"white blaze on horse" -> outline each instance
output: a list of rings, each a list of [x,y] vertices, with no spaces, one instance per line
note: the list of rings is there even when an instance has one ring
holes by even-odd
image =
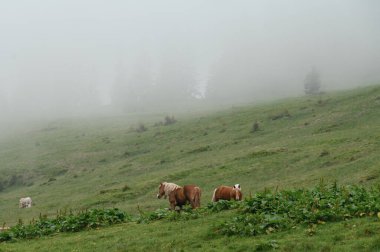
[[[157,196],[159,199],[164,196],[169,196],[170,209],[174,211],[177,206],[181,209],[186,203],[190,203],[193,209],[200,207],[201,189],[194,185],[186,185],[182,187],[172,183],[164,182],[160,184]]]
[[[24,198],[20,198],[19,203],[19,208],[28,208],[32,207],[32,201],[31,197],[26,197]]]
[[[215,202],[216,202],[220,200],[235,200],[239,201],[242,200],[242,194],[240,184],[236,184],[232,187],[228,186],[220,186],[215,189],[213,194],[212,201]]]

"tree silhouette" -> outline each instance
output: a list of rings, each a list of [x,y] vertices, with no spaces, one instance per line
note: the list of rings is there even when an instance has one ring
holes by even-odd
[[[305,94],[318,94],[320,90],[321,85],[320,81],[320,77],[319,74],[315,68],[314,66],[312,69],[306,76],[304,84],[304,88]]]

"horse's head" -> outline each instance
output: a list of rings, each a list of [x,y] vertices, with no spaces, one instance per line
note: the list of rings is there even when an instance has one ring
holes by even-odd
[[[241,190],[240,184],[236,184],[232,187],[237,189],[240,190]]]
[[[237,200],[241,200],[242,198],[241,188],[240,184],[236,184],[233,186],[233,190],[235,191],[235,199]]]
[[[164,183],[160,183],[158,190],[157,198],[159,199],[163,196],[165,195],[165,181]]]

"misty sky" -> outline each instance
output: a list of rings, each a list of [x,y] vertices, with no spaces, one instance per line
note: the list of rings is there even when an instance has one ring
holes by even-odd
[[[194,97],[207,100],[210,90],[219,89],[221,101],[258,100],[303,94],[303,82],[307,73],[314,67],[319,70],[323,89],[328,90],[380,83],[380,0],[324,0],[316,1],[294,0],[237,1],[217,0],[190,1],[174,0],[99,1],[95,0],[26,0],[8,1],[2,0],[0,6],[0,114],[7,116],[39,116],[63,114],[70,115],[79,110],[94,111],[103,106],[130,106],[150,97],[156,97],[156,103],[170,100],[173,107],[178,100],[165,97],[185,89]],[[143,101],[147,106],[156,104]]]

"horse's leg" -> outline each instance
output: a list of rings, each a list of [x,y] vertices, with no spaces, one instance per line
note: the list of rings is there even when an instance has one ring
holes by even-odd
[[[193,199],[192,201],[191,199],[190,204],[192,208],[193,209],[197,208],[196,207],[195,201]]]
[[[231,200],[235,201],[236,199],[235,195],[236,197],[236,193],[233,189],[230,193],[230,200]]]
[[[171,198],[169,198],[170,208],[170,210],[175,210],[177,203],[175,199]]]
[[[175,208],[177,204],[176,196],[174,191],[172,192],[168,195],[169,197],[170,208],[171,210],[175,210]]]
[[[176,206],[176,202],[174,201],[175,202],[170,202],[170,206],[171,210],[175,210]]]

